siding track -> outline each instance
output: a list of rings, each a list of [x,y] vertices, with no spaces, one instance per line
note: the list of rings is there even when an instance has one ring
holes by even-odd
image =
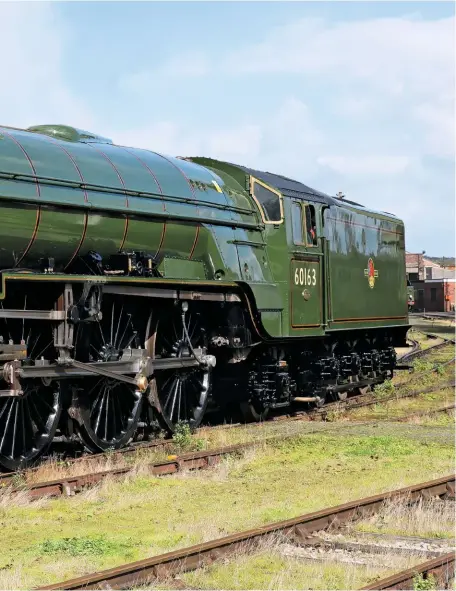
[[[27,491],[32,498],[46,497],[72,496],[88,487],[96,485],[107,477],[120,478],[134,471],[133,466],[123,466],[102,471],[85,473],[78,475],[64,476],[54,480],[28,484],[27,477],[39,468],[31,469],[27,472],[12,473],[0,475],[0,487],[9,492]],[[221,448],[170,456],[170,459],[149,463],[145,460],[143,466],[151,474],[159,476],[173,474],[185,469],[190,470],[210,468],[226,456],[244,451],[256,445],[295,438],[297,433],[289,435],[273,436]],[[333,409],[348,411],[381,403],[413,397],[441,389],[441,385],[435,388],[427,388],[401,395],[394,394],[379,400],[370,394],[355,397],[346,401],[330,403],[326,409],[319,409],[310,413],[303,413],[296,416],[286,416],[276,417],[276,420],[287,421],[325,421],[328,413]],[[172,453],[172,448],[176,446],[172,440],[153,441],[148,444],[140,444],[112,452],[110,457],[132,455],[142,450],[154,450]],[[399,418],[395,421],[402,422],[418,417],[454,411],[454,405],[440,408]],[[107,456],[101,453],[70,460],[67,465],[79,464],[82,460],[91,463]],[[354,424],[347,422],[335,424],[331,431],[342,431]],[[214,427],[211,429],[242,428],[241,424]],[[320,430],[309,430],[302,435],[310,435],[320,432]],[[368,425],[373,421],[356,421],[357,425]],[[197,430],[195,438],[208,428],[204,427]],[[447,385],[454,387],[456,383],[452,382]],[[257,422],[254,427],[262,424]]]
[[[287,520],[273,523],[257,528],[233,534],[214,540],[117,567],[54,584],[36,588],[40,590],[113,589],[122,589],[148,583],[151,579],[160,580],[178,573],[193,570],[233,554],[236,551],[252,551],[258,543],[269,535],[279,532],[289,540],[298,544],[304,542],[314,533],[335,525],[339,526],[350,521],[371,515],[379,511],[385,501],[402,499],[412,502],[424,497],[454,498],[455,490],[455,477],[453,474],[438,479],[368,497]],[[454,576],[454,559],[449,566]],[[371,588],[380,588],[377,583]]]
[[[422,575],[424,579],[429,579],[430,575],[434,577],[434,582],[438,585],[437,589],[443,589],[448,588],[449,584],[455,575],[455,555],[453,551],[440,557],[427,561],[416,566],[380,580],[370,585],[363,587],[360,591],[369,591],[394,589],[397,590],[401,589],[414,590],[414,580],[417,575]]]

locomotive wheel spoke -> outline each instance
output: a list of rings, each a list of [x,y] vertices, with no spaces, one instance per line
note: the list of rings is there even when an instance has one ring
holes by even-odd
[[[81,423],[78,430],[83,443],[91,450],[105,450],[109,448],[118,448],[127,443],[135,431],[141,410],[142,402],[142,396],[140,392],[130,385],[107,378],[100,379],[96,378],[97,383],[89,395],[80,394],[78,398],[78,405],[80,413]]]
[[[76,392],[74,401],[79,411],[79,421],[77,428],[80,438],[85,446],[92,451],[105,450],[111,448],[119,448],[126,444],[134,435],[138,425],[143,404],[143,397],[140,391],[134,386],[113,379],[102,377],[84,378],[75,385]],[[78,344],[75,358],[85,361],[112,361],[120,359],[125,350],[139,347],[142,342],[139,335],[143,321],[141,311],[127,310],[127,304],[120,296],[106,297],[106,304],[103,308],[103,318],[92,327],[84,327],[78,335]]]
[[[164,370],[156,373],[156,380],[157,390],[162,412],[160,417],[165,428],[173,433],[179,424],[186,424],[193,430],[199,426],[204,416],[210,395],[212,380],[211,368],[193,368]],[[186,340],[179,311],[167,316],[165,320],[159,320],[155,340],[155,355],[163,358],[176,357],[191,357],[192,353]],[[193,347],[200,347],[205,348],[206,342],[205,335],[199,314],[189,313],[186,320],[188,333]]]
[[[8,471],[17,471],[29,466],[48,448],[55,434],[59,421],[62,407],[60,385],[53,380],[48,386],[39,379],[25,379],[21,381],[22,396],[0,397],[0,469]],[[31,365],[38,359],[45,358],[49,360],[55,359],[56,353],[53,345],[52,330],[49,325],[24,319],[10,320],[3,319],[0,325],[0,335],[5,336],[14,344],[24,343],[27,347],[27,358],[23,360],[23,365]],[[2,305],[3,309],[23,307],[16,304],[20,296],[16,296],[10,304]],[[23,309],[27,311],[27,298],[25,294]],[[33,307],[38,307],[36,300]],[[48,307],[43,303],[43,308]]]
[[[0,398],[0,466],[7,470],[19,470],[26,467],[44,451],[51,442],[56,430],[61,411],[60,392],[58,386],[54,383],[47,387],[42,384],[41,380],[27,380],[28,384],[23,386],[24,396]]]

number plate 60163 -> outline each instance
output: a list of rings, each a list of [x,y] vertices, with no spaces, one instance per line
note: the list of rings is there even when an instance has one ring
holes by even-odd
[[[295,285],[315,286],[317,281],[316,276],[316,268],[300,267],[296,267],[294,275],[294,281]]]

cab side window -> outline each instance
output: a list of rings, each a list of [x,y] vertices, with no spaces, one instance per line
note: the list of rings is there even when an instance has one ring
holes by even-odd
[[[268,187],[263,183],[251,177],[251,193],[258,205],[260,209],[264,223],[272,223],[276,224],[283,222],[283,212],[282,197],[280,192]]]
[[[292,201],[292,226],[293,240],[294,244],[304,244],[303,235],[303,215],[301,204],[300,202]]]
[[[305,204],[305,222],[306,242],[308,246],[317,246],[316,223],[315,211],[315,207],[310,204]]]

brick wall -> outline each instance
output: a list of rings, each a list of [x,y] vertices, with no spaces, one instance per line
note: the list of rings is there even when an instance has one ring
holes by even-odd
[[[431,312],[437,312],[450,311],[454,310],[455,304],[455,282],[412,282],[413,285],[416,291],[415,296],[415,308],[419,311],[425,310]]]
[[[455,282],[451,283],[447,282],[449,283],[445,283],[445,311],[453,311],[455,308]]]

